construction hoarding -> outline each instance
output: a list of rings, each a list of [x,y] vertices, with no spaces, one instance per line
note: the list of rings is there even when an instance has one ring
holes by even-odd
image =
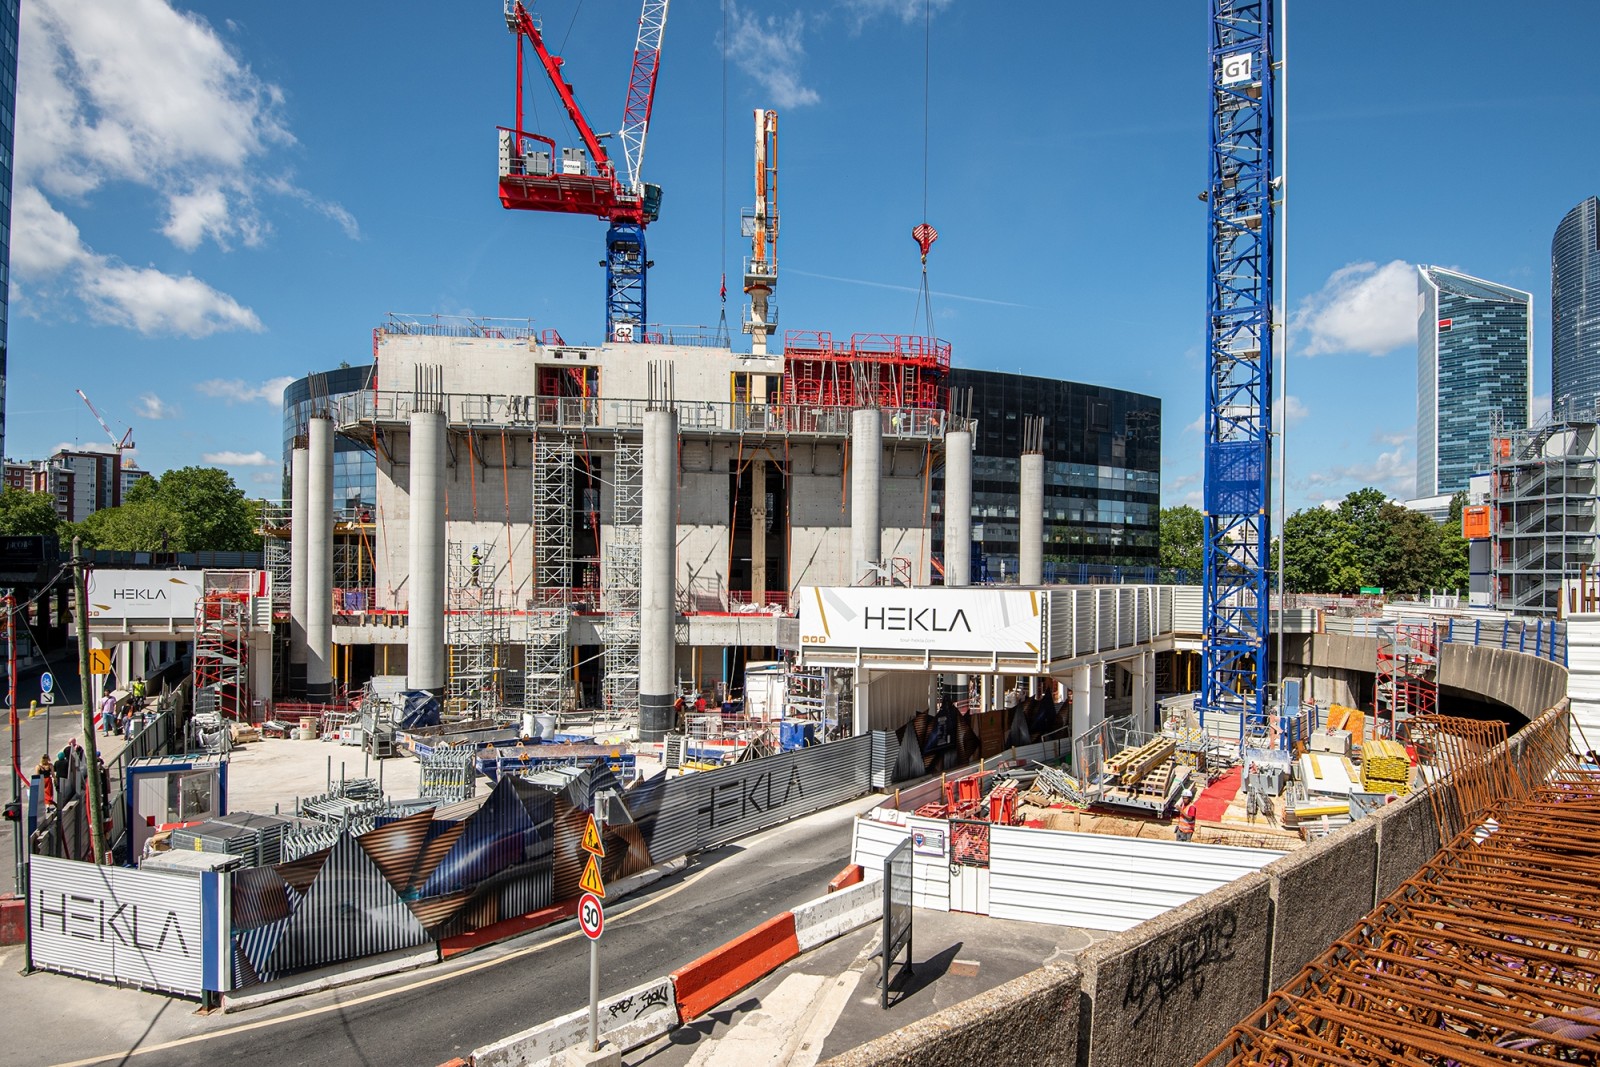
[[[196,604],[202,593],[203,572],[196,570],[126,570],[92,569],[88,579],[89,616],[97,620],[174,619],[194,620]]]
[[[798,590],[801,646],[824,645],[835,647],[910,650],[935,649],[954,652],[1038,656],[1043,638],[1041,596],[1036,590],[956,589],[916,589],[900,587],[809,587]]]

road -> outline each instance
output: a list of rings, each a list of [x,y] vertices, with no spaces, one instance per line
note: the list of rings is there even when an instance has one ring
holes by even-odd
[[[21,1016],[41,1023],[10,1039],[5,1060],[31,1063],[191,1065],[412,1065],[431,1067],[529,1026],[587,1005],[588,947],[572,920],[548,930],[436,966],[246,1012],[201,1017],[190,1003],[48,975],[17,977],[18,956],[0,956],[0,999]],[[602,996],[660,976],[785,909],[826,892],[827,881],[848,862],[851,817],[875,802],[863,798],[702,856],[685,870],[609,908],[602,948]]]

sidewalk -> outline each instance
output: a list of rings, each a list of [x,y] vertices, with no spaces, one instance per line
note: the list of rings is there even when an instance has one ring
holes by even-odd
[[[887,1011],[880,1006],[879,966],[875,956],[882,924],[876,923],[840,938],[794,960],[694,1022],[622,1056],[629,1067],[756,1067],[785,1064],[808,1067],[1033,971],[1044,964],[1072,958],[1106,933],[918,909],[915,913],[912,947],[913,973],[897,980]]]

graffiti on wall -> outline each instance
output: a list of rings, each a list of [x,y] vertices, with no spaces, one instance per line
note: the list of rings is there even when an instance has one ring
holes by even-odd
[[[1149,1011],[1164,1009],[1173,996],[1186,988],[1196,1002],[1203,993],[1207,980],[1217,967],[1235,958],[1233,941],[1238,925],[1237,915],[1231,908],[1205,916],[1183,928],[1177,936],[1145,943],[1133,956],[1123,1007],[1134,1012],[1133,1024],[1139,1023]]]

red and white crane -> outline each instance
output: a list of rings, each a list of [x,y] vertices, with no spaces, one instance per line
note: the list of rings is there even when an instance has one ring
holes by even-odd
[[[130,426],[119,440],[117,436],[100,413],[81,389],[77,389],[76,392],[89,409],[112,443],[115,454],[120,457],[124,451],[132,450],[135,446],[132,437],[132,430]]]
[[[564,60],[550,52],[538,21],[521,0],[506,0],[506,25],[517,38],[515,127],[499,127],[499,198],[507,209],[595,215],[609,222],[606,241],[606,340],[615,341],[643,340],[646,311],[647,260],[644,229],[659,216],[661,186],[643,182],[642,170],[659,69],[669,0],[643,0],[619,137],[624,169],[622,175],[582,110],[563,72]],[[523,129],[525,46],[530,46],[583,144],[559,149],[554,139]]]

